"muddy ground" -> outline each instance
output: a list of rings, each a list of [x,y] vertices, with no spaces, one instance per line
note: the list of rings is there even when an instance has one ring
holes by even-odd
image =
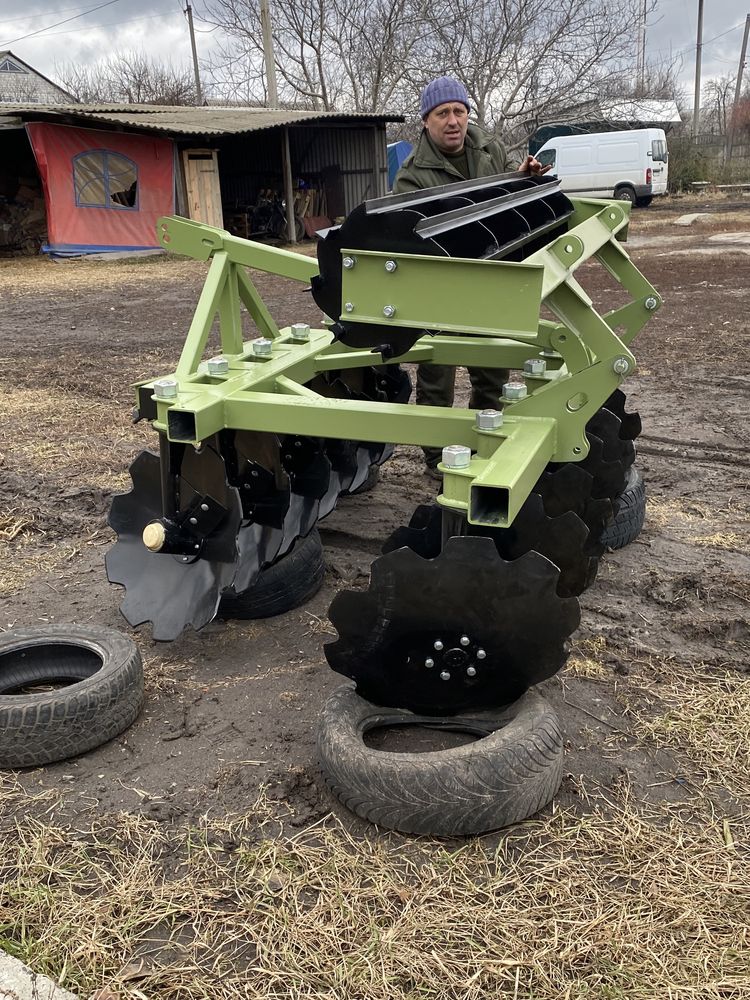
[[[148,627],[132,631],[117,610],[123,592],[106,581],[103,559],[114,538],[105,521],[112,494],[128,487],[127,467],[138,451],[155,443],[147,426],[131,424],[131,382],[173,369],[207,268],[198,262],[154,258],[134,261],[0,260],[0,380],[3,414],[0,438],[1,627],[88,621],[122,630],[137,641],[146,667],[147,699],[143,714],[124,736],[76,760],[18,774],[28,789],[66,788],[64,812],[72,823],[91,813],[134,812],[166,824],[183,827],[202,815],[242,814],[265,785],[285,824],[305,826],[333,809],[355,834],[366,826],[333,805],[316,771],[315,732],[321,704],[342,679],[328,668],[321,647],[333,637],[326,610],[338,588],[363,586],[384,538],[434,492],[414,449],[399,448],[374,492],[345,500],[321,526],[327,566],[324,588],[309,604],[280,618],[253,623],[215,621],[199,633],[188,631],[172,643],[153,643]],[[626,383],[630,408],[641,412],[645,429],[638,443],[638,464],[647,483],[649,502],[645,529],[636,543],[603,559],[595,585],[582,596],[582,620],[568,668],[543,686],[561,714],[566,740],[566,776],[556,805],[587,811],[593,799],[604,804],[626,774],[640,801],[685,802],[711,777],[708,762],[643,738],[651,717],[670,708],[675,672],[694,677],[700,697],[719,695],[729,672],[746,672],[750,661],[749,456],[750,366],[750,201],[710,200],[702,206],[686,200],[653,211],[634,211],[630,254],[664,297],[664,307],[634,343],[640,369]],[[302,286],[260,274],[257,284],[276,321],[320,323],[320,313]],[[730,783],[710,790],[728,816],[741,812]],[[583,282],[599,302],[607,299],[607,279],[591,270]],[[673,224],[678,215],[704,207],[708,215],[689,228]]]

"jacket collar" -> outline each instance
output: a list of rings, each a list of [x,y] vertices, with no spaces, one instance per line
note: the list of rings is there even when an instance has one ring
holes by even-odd
[[[414,162],[416,166],[426,168],[444,168],[447,159],[434,144],[427,130],[423,128],[422,133],[418,141],[414,156]],[[476,124],[469,123],[465,140],[465,148],[483,149],[493,141],[494,136]]]

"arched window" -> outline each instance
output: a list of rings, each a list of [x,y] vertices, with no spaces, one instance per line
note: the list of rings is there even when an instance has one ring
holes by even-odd
[[[138,172],[136,164],[128,158],[120,154],[105,150],[93,150],[76,155],[73,161],[74,182],[76,205],[80,207],[93,207],[120,210],[138,210]]]

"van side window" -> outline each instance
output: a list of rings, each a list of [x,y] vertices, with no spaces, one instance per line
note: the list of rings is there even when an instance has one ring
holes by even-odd
[[[655,161],[667,162],[667,151],[666,142],[663,140],[652,140],[652,159]]]
[[[550,165],[554,166],[556,157],[556,149],[547,149],[536,154],[536,158],[543,166]]]

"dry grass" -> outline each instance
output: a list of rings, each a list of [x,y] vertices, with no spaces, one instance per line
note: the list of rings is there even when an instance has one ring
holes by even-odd
[[[743,552],[747,551],[748,545],[748,535],[735,532],[716,532],[710,535],[696,536],[691,539],[694,544],[705,547],[724,549]]]
[[[12,294],[38,293],[48,288],[59,288],[62,280],[69,294],[94,289],[98,291],[120,291],[125,283],[132,282],[141,285],[154,281],[162,282],[167,274],[175,279],[205,275],[208,264],[171,256],[122,260],[100,261],[83,259],[54,263],[46,259],[22,258],[0,260],[0,286]]]
[[[200,828],[177,834],[143,818],[123,815],[74,834],[50,821],[29,820],[4,827],[9,848],[3,854],[6,881],[0,945],[85,996],[106,985],[116,997],[166,1000],[250,998],[483,998],[499,996],[543,1000],[596,998],[725,1000],[750,996],[748,909],[750,892],[745,856],[748,830],[739,820],[730,827],[708,816],[693,824],[638,809],[624,788],[605,816],[562,813],[517,827],[495,847],[479,841],[458,847],[394,840],[354,841],[333,819],[292,838],[263,839],[269,806],[261,797],[252,812],[231,822],[205,819]]]
[[[691,764],[690,773],[701,775],[708,782],[729,789],[740,798],[747,797],[750,791],[750,678],[730,671],[723,676],[706,676],[699,673],[690,674],[669,664],[661,664],[658,697],[662,708],[656,715],[634,712],[636,735],[658,747],[680,752]]]
[[[12,545],[4,547],[3,560],[0,564],[0,597],[6,597],[18,592],[33,580],[44,575],[51,576],[56,569],[77,556],[80,551],[74,544],[54,542],[45,546],[39,546],[34,536],[29,533],[23,533],[14,539]]]
[[[597,679],[612,675],[610,671],[600,662],[603,655],[606,651],[606,639],[602,636],[596,636],[591,638],[577,641],[566,664],[565,671],[566,675],[590,679]]]

